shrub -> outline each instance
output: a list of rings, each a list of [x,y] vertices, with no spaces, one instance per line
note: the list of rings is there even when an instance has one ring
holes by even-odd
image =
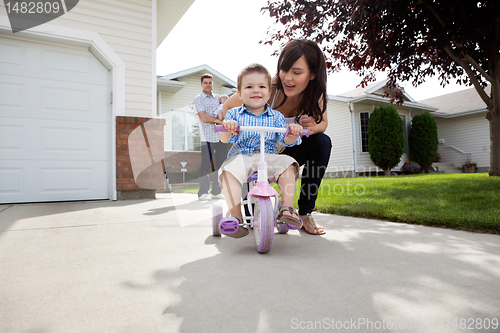
[[[405,162],[403,166],[401,168],[401,172],[403,172],[405,174],[414,174],[419,173],[421,168],[419,164],[416,162]]]
[[[437,125],[434,119],[427,110],[423,114],[413,117],[412,122],[409,140],[409,144],[411,159],[419,164],[424,171],[428,172],[431,166],[436,159],[438,147],[438,140]]]
[[[375,165],[384,170],[385,175],[390,175],[390,169],[398,165],[403,154],[405,145],[404,126],[403,122],[394,106],[390,106],[375,108],[368,121],[368,126],[367,130],[368,136],[368,149],[371,159]]]

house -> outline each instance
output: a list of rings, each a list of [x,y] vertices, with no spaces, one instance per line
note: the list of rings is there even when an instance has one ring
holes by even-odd
[[[440,171],[453,172],[461,172],[460,169],[466,160],[471,160],[477,163],[478,172],[488,172],[489,168],[490,154],[490,139],[489,122],[485,117],[487,111],[485,103],[480,97],[474,87],[464,90],[428,99],[420,101],[421,103],[434,106],[438,109],[431,113],[434,117],[437,124],[439,141],[438,152],[441,158],[441,162],[436,164]],[[487,87],[485,92],[490,93],[491,88]]]
[[[375,107],[386,106],[390,105],[390,98],[383,96],[386,89],[387,80],[376,82],[361,88],[338,95],[329,95],[327,108],[329,125],[326,132],[332,140],[332,150],[329,164],[326,173],[326,177],[353,177],[383,171],[372,163],[368,151],[367,122]],[[411,96],[405,93],[403,105],[394,105],[405,125],[405,135],[407,143],[412,118],[417,115],[427,111],[437,112],[437,107],[416,102]],[[393,169],[398,172],[404,162],[409,160],[408,143],[399,165]]]
[[[165,120],[164,142],[165,152],[165,165],[168,176],[171,183],[176,183],[198,177],[198,170],[201,162],[199,120],[194,110],[193,100],[201,91],[200,79],[203,74],[210,73],[213,77],[213,93],[230,95],[236,92],[236,83],[222,74],[207,65],[199,66],[157,78],[158,107],[157,112],[158,116]],[[182,175],[182,170],[189,175]],[[188,162],[182,164],[179,162]]]
[[[146,134],[155,133],[155,126],[162,128],[162,123],[145,125],[149,119],[156,117],[157,104],[156,85],[156,49],[195,0],[162,0],[140,1],[96,0],[80,2],[67,13],[47,23],[16,33],[12,32],[4,3],[0,3],[0,203],[34,202],[107,199],[120,199],[137,190],[138,175],[133,176],[134,161],[129,154],[128,135],[137,128],[146,133],[137,147],[147,147],[151,156],[158,145],[152,147],[153,138],[145,139]],[[151,184],[148,196],[154,194],[155,180],[151,178],[143,181]]]

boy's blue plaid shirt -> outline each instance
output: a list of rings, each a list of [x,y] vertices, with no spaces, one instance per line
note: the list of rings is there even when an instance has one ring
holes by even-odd
[[[285,128],[286,124],[284,116],[279,112],[271,109],[267,103],[266,109],[263,113],[257,116],[247,109],[245,105],[229,110],[226,114],[225,120],[236,120],[240,126],[259,126]],[[246,131],[237,135],[233,135],[230,141],[233,145],[228,153],[228,158],[237,154],[241,154],[250,155],[257,151],[260,151],[260,132]],[[280,146],[289,147],[300,144],[302,140],[300,136],[293,144],[287,145],[284,141],[285,133],[281,133],[265,132],[265,153],[277,153],[276,143],[279,141]]]

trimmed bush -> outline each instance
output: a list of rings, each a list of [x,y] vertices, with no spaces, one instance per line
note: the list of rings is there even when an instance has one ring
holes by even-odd
[[[409,140],[409,144],[411,159],[419,164],[424,172],[429,172],[431,166],[436,159],[438,147],[438,140],[437,125],[435,120],[428,111],[427,111],[422,114],[413,117],[412,122]]]
[[[404,126],[403,122],[394,106],[390,106],[375,108],[368,121],[368,126],[367,130],[368,136],[368,149],[371,159],[375,165],[384,170],[384,175],[390,175],[392,168],[398,165],[403,154],[405,145]]]

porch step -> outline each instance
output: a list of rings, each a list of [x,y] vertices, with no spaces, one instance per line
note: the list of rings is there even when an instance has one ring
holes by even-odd
[[[436,171],[436,173],[461,173],[462,171],[461,169],[454,164],[452,163],[444,163],[440,162],[438,163],[433,163],[432,166]]]

